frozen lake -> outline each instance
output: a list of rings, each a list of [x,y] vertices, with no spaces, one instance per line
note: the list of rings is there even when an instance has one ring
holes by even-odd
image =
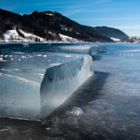
[[[45,126],[41,127],[43,126],[39,123],[33,122],[27,122],[11,120],[1,120],[2,129],[5,133],[0,134],[0,137],[4,136],[12,138],[17,137],[25,139],[29,138],[29,137],[35,140],[38,139],[44,140],[48,139],[59,140],[69,140],[73,139],[78,140],[94,140],[92,139],[101,140],[140,140],[140,92],[139,94],[140,87],[140,66],[139,62],[140,58],[140,44],[111,44],[105,43],[107,44],[100,44],[102,47],[102,53],[98,54],[97,59],[93,63],[95,72],[95,76],[91,78],[88,82],[81,87],[59,108],[52,113],[44,122]],[[11,137],[11,132],[14,134]]]
[[[61,105],[74,91],[80,86],[93,74],[92,59],[89,55],[83,54],[62,53],[57,51],[56,53],[48,52],[24,52],[26,51],[20,52],[14,52],[13,44],[9,46],[5,46],[5,48],[1,48],[0,63],[0,106],[0,116],[2,117],[19,118],[35,120],[39,120],[44,117],[45,117],[55,109]],[[90,47],[86,48],[90,50]],[[78,48],[78,51],[82,50]],[[30,45],[28,49],[30,50]],[[21,47],[20,45],[17,47]]]
[[[53,122],[48,133],[55,132],[57,126],[60,131],[66,135],[61,139],[65,139],[74,138],[79,140],[83,139],[94,140],[92,139],[101,140],[136,140],[140,139],[140,92],[140,66],[139,62],[140,58],[140,44],[121,44],[102,44],[102,52],[97,56],[98,60],[94,61],[94,68],[96,77],[92,79],[85,85],[78,90],[66,103],[60,110],[56,111],[57,115],[53,114],[50,118],[51,122],[53,119]],[[56,117],[51,117],[54,115]],[[46,123],[49,124],[49,121]]]

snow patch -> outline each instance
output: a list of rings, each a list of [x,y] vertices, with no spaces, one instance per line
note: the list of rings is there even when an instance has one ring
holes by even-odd
[[[50,66],[52,67],[60,65],[62,63],[51,63]]]
[[[61,30],[68,32],[68,31],[71,32],[72,32],[73,29],[69,27],[68,27],[65,25],[60,25]]]
[[[53,13],[45,13],[45,15],[51,16],[55,16],[54,15]]]
[[[49,31],[47,32],[54,37],[56,36],[56,33]]]
[[[74,38],[73,38],[66,35],[60,34],[59,35],[60,37],[63,42],[77,42],[79,40]]]
[[[116,42],[120,42],[121,40],[118,38],[111,37],[110,39]]]
[[[57,42],[55,43],[61,42],[59,43],[64,42],[79,42],[81,41],[77,39],[63,34],[59,33],[60,40],[59,42],[57,38],[55,39],[57,40],[47,40],[31,33],[24,31],[21,29],[10,29],[12,30],[8,30],[3,34],[4,38],[4,41],[2,42],[7,42],[7,43],[11,42],[15,42],[19,43],[20,42],[24,43],[24,46],[27,47],[30,45],[26,43],[42,42],[47,42],[52,43]],[[55,38],[56,37],[57,37],[57,34],[53,32],[49,31],[47,32]]]
[[[7,42],[43,42],[44,40],[44,39],[31,33],[28,33],[20,29],[18,29],[18,31],[16,29],[11,29],[13,30],[8,30],[3,34],[4,38],[4,41]],[[21,36],[18,32],[19,31],[22,35],[23,34],[24,37]]]
[[[3,34],[4,38],[5,41],[8,42],[11,40],[14,40],[12,41],[17,40],[23,39],[22,38],[22,36],[21,38],[15,29],[11,30],[8,30]]]
[[[25,37],[26,38],[30,40],[34,40],[33,41],[36,39],[39,39],[40,41],[44,41],[44,39],[40,37],[30,33],[28,33],[20,29],[19,30]]]
[[[4,62],[7,61],[2,58],[0,58],[0,62]]]

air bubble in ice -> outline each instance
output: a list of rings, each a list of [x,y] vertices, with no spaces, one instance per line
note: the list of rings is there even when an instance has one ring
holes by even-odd
[[[83,110],[82,109],[78,107],[74,107],[70,112],[70,114],[72,114],[74,116],[79,116],[83,114]]]

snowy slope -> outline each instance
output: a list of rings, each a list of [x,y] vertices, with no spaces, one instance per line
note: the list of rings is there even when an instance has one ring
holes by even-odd
[[[38,36],[31,33],[26,32],[21,29],[10,29],[12,30],[7,30],[3,35],[4,37],[4,41],[7,42],[46,42],[46,39],[43,38]],[[80,40],[73,38],[69,36],[63,34],[59,34],[60,40],[61,38],[60,42],[79,42]]]
[[[19,40],[24,39],[20,37],[16,30],[12,29],[14,30],[8,30],[3,34],[5,42],[6,41],[7,42],[11,40]]]
[[[40,37],[30,33],[28,33],[20,29],[18,29],[18,31],[15,29],[11,29],[13,30],[8,30],[3,34],[4,38],[4,41],[7,42],[41,42],[46,41],[44,39]],[[21,35],[22,33],[22,37]]]

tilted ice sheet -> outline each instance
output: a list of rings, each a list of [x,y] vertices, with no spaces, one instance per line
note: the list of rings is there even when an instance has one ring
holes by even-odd
[[[63,103],[66,98],[70,96],[74,90],[78,88],[92,73],[92,61],[90,56],[86,55],[80,55],[64,54],[56,53],[58,54],[50,53],[23,53],[17,52],[19,53],[14,53],[7,55],[1,55],[0,58],[0,116],[7,117],[12,117],[28,119],[33,119],[35,120],[40,118],[40,115],[45,116],[58,106]],[[53,102],[58,93],[59,95],[59,102],[55,106],[49,105],[49,104]],[[53,76],[57,77],[51,81],[46,81],[48,77]],[[44,111],[44,105],[49,106]],[[73,84],[73,80],[77,80],[76,84]],[[65,86],[66,90],[68,86],[68,91],[63,91]],[[49,86],[50,84],[49,90],[44,90]],[[50,97],[46,97],[46,94],[52,96]],[[40,114],[42,110],[46,113]],[[55,88],[55,92],[51,91]],[[53,75],[50,74],[54,71]],[[39,95],[41,90],[41,96]],[[44,104],[44,98],[46,100]],[[82,75],[85,73],[87,75]],[[61,95],[64,95],[62,97],[61,99]],[[43,97],[42,95],[43,92]]]
[[[92,59],[90,56],[86,55],[85,55],[80,58],[76,60],[54,67],[49,68],[46,72],[46,73],[42,82],[41,89],[41,106],[42,106],[41,110],[41,114],[43,118],[50,114],[52,111],[66,101],[74,91],[84,83],[89,77],[93,75]]]

